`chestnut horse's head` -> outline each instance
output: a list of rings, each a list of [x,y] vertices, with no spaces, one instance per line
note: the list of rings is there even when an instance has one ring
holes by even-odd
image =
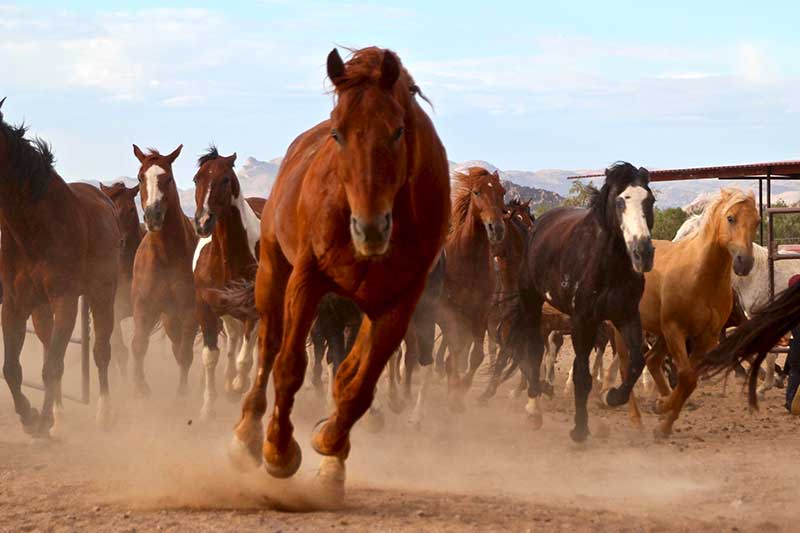
[[[393,51],[371,47],[356,51],[345,65],[335,48],[327,57],[327,74],[335,88],[336,104],[330,115],[330,142],[336,145],[335,165],[337,177],[341,180],[350,210],[350,233],[357,254],[368,257],[382,256],[389,249],[392,226],[392,213],[396,194],[407,181],[410,144],[409,135],[413,135],[412,92],[419,91]]]
[[[208,152],[199,158],[198,163],[199,168],[194,178],[195,187],[196,213],[194,219],[195,231],[202,237],[207,237],[213,232],[216,221],[228,211],[233,203],[241,194],[240,184],[234,170],[236,153],[226,157],[220,156],[215,146],[209,146]]]
[[[455,176],[456,184],[455,196],[453,204],[454,218],[454,224],[468,224],[481,223],[484,227],[490,243],[499,243],[505,238],[504,203],[505,191],[500,181],[498,172],[491,173],[482,167],[471,167],[460,172]]]
[[[507,222],[514,221],[523,225],[528,229],[532,229],[535,219],[535,217],[530,208],[531,198],[523,202],[521,199],[515,198],[510,201],[506,206],[504,212],[504,218]]]
[[[138,230],[139,226],[139,218],[135,200],[140,188],[138,184],[131,188],[127,188],[124,183],[120,182],[108,186],[100,184],[101,189],[112,201],[116,207],[121,227],[125,233]]]
[[[172,165],[179,155],[182,149],[182,144],[168,155],[161,155],[157,150],[149,149],[147,154],[143,153],[135,143],[133,147],[134,154],[141,164],[138,176],[140,187],[142,208],[144,212],[144,222],[148,231],[159,231],[163,225],[167,207],[171,203],[177,206],[179,201],[172,170]]]
[[[703,226],[710,224],[713,231],[709,234],[710,238],[716,239],[717,244],[727,249],[732,258],[734,272],[740,276],[748,276],[754,265],[753,242],[760,220],[753,192],[745,193],[738,189],[722,189],[719,198],[706,209],[709,218],[703,221]]]

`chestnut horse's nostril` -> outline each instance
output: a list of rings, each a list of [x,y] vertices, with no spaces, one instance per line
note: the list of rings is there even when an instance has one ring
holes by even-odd
[[[392,219],[391,212],[374,218],[370,221],[366,221],[356,216],[351,216],[351,235],[354,242],[358,248],[365,248],[385,251],[391,233],[392,223]]]

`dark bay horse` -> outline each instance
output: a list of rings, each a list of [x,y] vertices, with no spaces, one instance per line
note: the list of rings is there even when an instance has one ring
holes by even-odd
[[[650,234],[653,223],[653,195],[649,188],[649,173],[628,163],[618,163],[607,169],[603,188],[593,191],[589,208],[556,208],[542,215],[536,222],[529,239],[520,277],[520,295],[518,305],[511,315],[510,343],[528,383],[529,402],[526,408],[536,429],[542,426],[540,369],[544,344],[540,329],[542,306],[546,302],[571,317],[575,359],[573,364],[575,404],[575,426],[571,433],[572,440],[581,442],[589,435],[587,399],[593,383],[589,368],[589,355],[602,322],[610,320],[622,334],[630,352],[629,368],[621,386],[607,391],[604,400],[611,406],[625,404],[644,367],[642,326],[639,313],[639,304],[644,288],[644,273],[652,269],[654,252]]]
[[[97,409],[97,421],[102,427],[110,422],[108,367],[111,353],[110,340],[114,324],[114,303],[122,238],[113,203],[97,188],[84,183],[66,184],[53,167],[53,158],[47,144],[40,140],[31,141],[25,138],[25,128],[7,125],[0,112],[0,274],[4,291],[2,314],[4,353],[3,374],[12,394],[16,411],[26,432],[39,436],[47,436],[54,422],[54,408],[61,409],[61,382],[66,348],[75,326],[79,296],[83,295],[88,301],[94,325],[94,358],[98,369],[100,394]],[[26,321],[33,313],[39,337],[44,339],[45,353],[42,374],[45,390],[41,413],[32,407],[21,389],[22,375],[20,356],[26,336]]]
[[[133,305],[131,297],[131,288],[133,276],[133,266],[136,252],[145,234],[145,230],[140,222],[135,200],[140,188],[138,184],[131,188],[127,188],[124,183],[118,182],[110,186],[100,185],[100,189],[114,202],[124,241],[121,253],[115,303],[115,326],[111,337],[112,355],[122,375],[127,376],[128,349],[123,342],[121,324],[123,319],[133,316]]]
[[[224,387],[229,396],[236,397],[249,388],[255,341],[255,320],[240,321],[227,315],[219,317],[212,305],[218,294],[208,289],[221,289],[233,281],[254,280],[257,266],[256,256],[260,234],[259,215],[266,201],[261,198],[245,198],[234,169],[236,154],[223,158],[213,145],[198,161],[198,170],[194,178],[196,206],[194,221],[196,232],[201,238],[195,251],[193,264],[198,320],[203,334],[204,396],[201,418],[206,419],[214,416],[214,403],[217,396],[215,374],[219,356],[218,342],[220,318],[225,321],[228,338],[228,361]],[[240,348],[237,358],[236,348]]]
[[[134,361],[134,387],[137,395],[149,395],[150,391],[145,379],[144,360],[149,344],[150,335],[160,318],[163,322],[165,331],[171,342],[172,350],[180,369],[178,395],[185,394],[188,374],[193,358],[193,343],[197,329],[192,258],[198,240],[191,222],[182,211],[172,171],[172,164],[181,152],[182,145],[166,156],[151,148],[146,155],[134,144],[133,151],[141,166],[138,175],[145,224],[147,231],[136,253],[133,272],[132,293],[134,317],[134,334],[132,342]]]
[[[505,235],[505,223],[503,219],[504,191],[497,172],[491,173],[482,167],[472,167],[455,175],[456,189],[453,194],[451,229],[445,246],[446,260],[443,294],[437,319],[449,352],[445,364],[448,386],[448,402],[451,410],[461,413],[464,409],[464,395],[484,357],[484,344],[488,323],[488,314],[496,280],[490,265],[490,246],[503,240]],[[461,356],[471,346],[467,374],[461,377]]]
[[[349,431],[369,408],[382,370],[406,333],[409,320],[424,288],[427,275],[439,254],[448,229],[450,206],[449,174],[446,154],[431,121],[414,98],[421,92],[394,52],[373,47],[355,51],[346,65],[335,49],[327,57],[327,72],[335,90],[335,105],[329,118],[298,137],[289,148],[262,215],[259,267],[255,284],[255,300],[261,319],[259,330],[259,367],[256,380],[243,404],[241,420],[236,427],[232,453],[247,462],[264,460],[269,474],[285,478],[295,474],[302,460],[290,417],[295,395],[302,385],[307,364],[306,339],[322,296],[330,291],[353,300],[365,315],[353,348],[337,372],[334,385],[335,412],[316,428],[311,444],[323,457],[318,478],[335,499],[344,496],[345,461],[350,450]],[[266,409],[266,386],[274,362],[275,406],[264,441],[261,421]]]

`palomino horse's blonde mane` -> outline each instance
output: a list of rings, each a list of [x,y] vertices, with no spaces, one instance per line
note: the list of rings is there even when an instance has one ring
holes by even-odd
[[[755,199],[752,191],[745,192],[737,188],[722,188],[719,194],[715,196],[702,212],[701,219],[694,229],[687,233],[681,240],[685,239],[689,239],[701,234],[714,223],[715,215],[721,211],[724,213],[737,204]]]

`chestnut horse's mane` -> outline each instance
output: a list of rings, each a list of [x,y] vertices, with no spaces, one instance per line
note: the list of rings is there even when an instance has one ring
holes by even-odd
[[[472,197],[472,188],[489,173],[486,169],[479,167],[470,167],[470,168],[458,171],[453,177],[454,187],[452,195],[452,206],[451,233],[455,232],[466,223],[467,218]]]
[[[401,67],[398,82],[403,84],[412,95],[418,95],[429,104],[432,105],[429,99],[425,96],[408,71],[403,66],[397,54],[390,50],[386,50],[376,47],[369,47],[361,49],[344,48],[352,54],[346,63],[345,74],[337,80],[335,91],[339,92],[357,87],[366,83],[377,83],[380,79],[382,61],[385,53],[393,54]]]
[[[212,161],[221,158],[221,157],[216,146],[212,142],[208,147],[205,153],[200,156],[197,163],[199,167],[210,161]]]
[[[737,204],[748,201],[751,197],[743,191],[737,188],[722,188],[719,194],[716,195],[706,207],[702,213],[700,223],[690,232],[685,235],[684,239],[686,239],[702,234],[705,229],[714,223],[715,218],[714,215],[721,209],[725,211]]]
[[[19,181],[28,180],[34,199],[38,198],[46,188],[55,171],[53,165],[55,160],[49,144],[37,136],[31,140],[26,138],[27,127],[23,124],[16,126],[10,125],[4,122],[2,114],[0,112],[0,133],[6,137],[8,143],[9,171],[10,177]]]

